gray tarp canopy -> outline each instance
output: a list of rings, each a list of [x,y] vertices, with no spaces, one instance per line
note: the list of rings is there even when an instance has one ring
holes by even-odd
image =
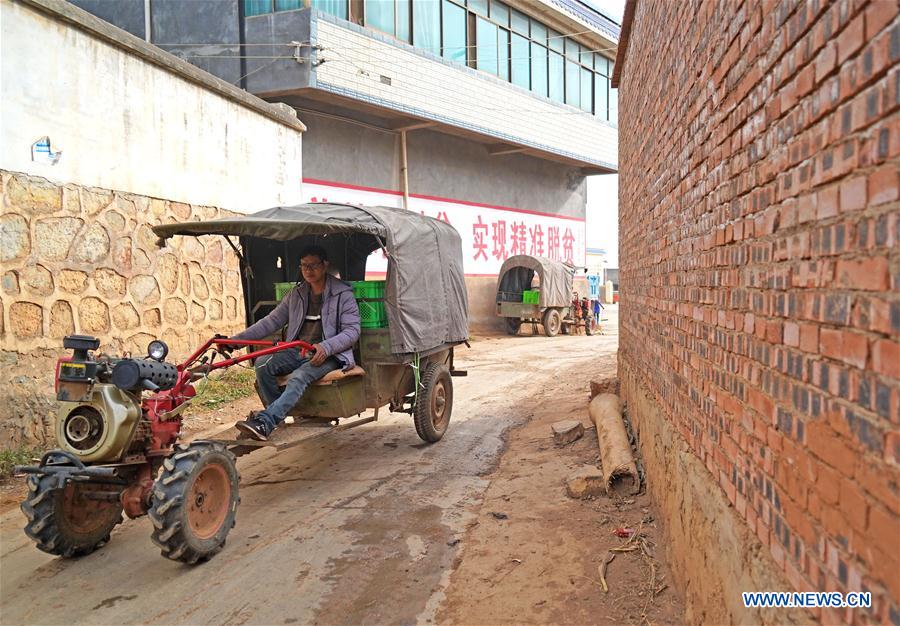
[[[502,265],[499,276],[497,290],[497,302],[506,301],[521,301],[521,293],[531,288],[531,283],[534,273],[538,273],[540,280],[540,307],[565,307],[570,305],[572,299],[574,267],[563,262],[543,257],[527,255],[517,255],[508,258]]]
[[[316,203],[285,207],[275,207],[245,216],[205,221],[177,223],[152,227],[162,241],[176,235],[217,235],[254,237],[285,241],[308,235],[365,233],[378,237],[385,247],[389,256],[385,300],[392,351],[398,354],[423,352],[447,343],[458,343],[468,339],[468,307],[462,257],[461,238],[455,228],[445,222],[403,209],[323,203]]]

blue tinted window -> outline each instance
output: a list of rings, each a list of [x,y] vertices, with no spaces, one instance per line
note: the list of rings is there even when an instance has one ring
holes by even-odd
[[[498,27],[494,24],[480,17],[476,19],[476,68],[485,71],[498,75]]]
[[[396,37],[408,43],[411,43],[410,22],[411,17],[410,12],[411,9],[410,4],[411,0],[397,0],[396,7]]]
[[[275,0],[275,11],[282,11],[297,10],[302,8],[302,4],[301,0]]]
[[[549,47],[553,50],[562,53],[564,52],[564,44],[565,38],[559,33],[550,29],[547,34]]]
[[[580,69],[579,65],[569,60],[566,60],[565,77],[566,88],[565,91],[565,99],[566,103],[576,107],[580,106],[580,97],[581,93],[580,84]]]
[[[343,19],[348,19],[348,0],[312,0],[312,7]]]
[[[532,41],[531,48],[532,66],[531,87],[534,92],[543,96],[547,96],[548,90],[548,75],[547,58],[548,52],[546,48]]]
[[[499,76],[505,80],[510,80],[510,58],[509,45],[510,35],[509,31],[501,28],[498,35],[498,52]]]
[[[580,86],[581,85],[580,103],[581,109],[589,113],[592,113],[592,97],[593,87],[592,82],[593,72],[585,68],[581,68]]]
[[[609,79],[603,75],[595,74],[594,79],[594,115],[603,120],[608,120],[608,85]]]
[[[534,20],[531,20],[531,36],[532,40],[536,41],[542,44],[546,45],[547,41],[547,27],[540,23]]]
[[[525,15],[511,8],[510,26],[511,25],[512,30],[525,36],[529,36],[529,18]]]
[[[563,103],[565,98],[564,83],[564,61],[563,56],[555,52],[550,52],[549,65],[549,97],[556,102]]]
[[[244,6],[245,16],[251,16],[264,14],[272,12],[273,9],[272,0],[244,0]]]
[[[390,34],[395,34],[395,4],[393,0],[366,0],[365,5],[365,26]]]
[[[441,47],[440,43],[441,31],[440,4],[435,1],[427,1],[417,0],[412,4],[413,14],[413,44],[417,47],[424,49],[436,55],[440,55]]]
[[[443,0],[443,13],[442,32],[443,44],[442,55],[446,58],[461,63],[466,64],[466,10],[447,0]]]
[[[609,121],[616,125],[617,125],[617,89],[612,89],[612,87],[609,91]]]
[[[520,35],[512,32],[511,39],[511,82],[526,89],[530,89],[530,64],[529,60],[530,54],[529,41]]]
[[[484,16],[488,16],[488,0],[468,0],[467,5],[470,10]]]
[[[509,7],[495,0],[491,1],[490,16],[492,20],[503,26],[509,26],[510,12]]]

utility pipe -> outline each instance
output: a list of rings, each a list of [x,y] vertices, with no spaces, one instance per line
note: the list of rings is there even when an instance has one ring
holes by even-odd
[[[400,130],[401,154],[401,180],[403,196],[403,208],[409,211],[409,192],[408,173],[407,142],[406,140],[407,130]]]

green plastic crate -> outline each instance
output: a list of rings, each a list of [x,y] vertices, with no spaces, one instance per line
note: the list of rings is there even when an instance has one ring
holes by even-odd
[[[362,328],[383,328],[388,325],[385,307],[383,300],[371,299],[358,299],[357,302],[360,313],[360,323]]]
[[[364,280],[362,281],[350,281],[354,294],[357,299],[362,298],[366,298],[383,299],[384,295],[386,280]]]
[[[287,293],[296,286],[296,282],[285,282],[281,283],[274,283],[275,293],[275,300],[280,302]]]
[[[388,324],[384,302],[385,280],[350,281],[359,309],[362,328],[385,328]]]
[[[539,291],[535,290],[524,290],[523,293],[522,302],[526,304],[539,304]]]

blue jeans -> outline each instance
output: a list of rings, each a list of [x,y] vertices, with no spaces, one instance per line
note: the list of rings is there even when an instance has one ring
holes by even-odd
[[[256,416],[272,429],[279,425],[301,397],[310,384],[320,379],[328,373],[341,367],[341,363],[334,357],[328,357],[322,365],[313,366],[308,358],[302,358],[297,350],[286,350],[262,357],[256,360],[255,369],[258,387],[267,407]],[[290,374],[290,378],[282,393],[277,377]]]

